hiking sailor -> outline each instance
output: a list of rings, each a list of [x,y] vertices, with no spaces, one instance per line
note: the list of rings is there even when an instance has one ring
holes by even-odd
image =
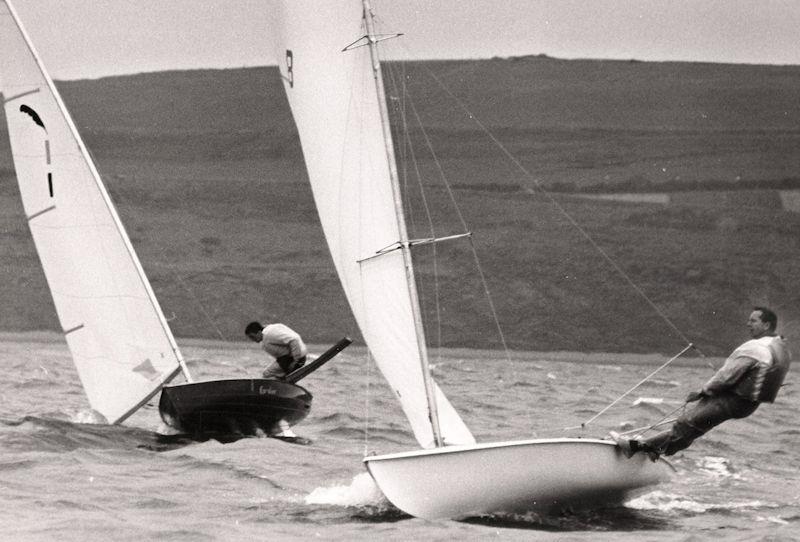
[[[746,417],[753,413],[763,401],[773,403],[789,368],[791,356],[784,338],[776,334],[777,316],[773,311],[765,307],[755,307],[749,317],[747,324],[751,338],[733,351],[724,364],[705,384],[700,391],[689,393],[685,403],[698,402],[691,410],[682,414],[675,422],[671,429],[645,439],[629,439],[612,432],[612,436],[627,458],[638,452],[648,453],[654,460],[660,454],[671,455],[688,447],[694,440],[726,420]]]

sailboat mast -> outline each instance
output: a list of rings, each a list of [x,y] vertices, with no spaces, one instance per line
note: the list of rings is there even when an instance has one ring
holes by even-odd
[[[435,444],[438,448],[444,445],[440,428],[433,381],[431,377],[424,330],[415,280],[412,260],[400,189],[386,101],[382,74],[374,29],[373,12],[368,0],[362,0],[365,21],[379,108],[391,183],[396,216],[400,237],[399,241],[409,288],[410,298],[425,390]]]

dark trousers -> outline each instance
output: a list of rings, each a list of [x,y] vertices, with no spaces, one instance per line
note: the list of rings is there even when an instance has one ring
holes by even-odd
[[[703,398],[692,408],[677,419],[671,429],[642,440],[640,444],[645,450],[654,451],[659,454],[671,455],[688,447],[694,440],[728,419],[743,418],[753,413],[760,403],[747,400],[733,393],[727,393]]]
[[[276,359],[276,361],[280,366],[283,371],[287,374],[301,367],[305,364],[306,358],[305,356],[300,359],[295,361],[291,355],[285,355],[287,356],[282,356]]]

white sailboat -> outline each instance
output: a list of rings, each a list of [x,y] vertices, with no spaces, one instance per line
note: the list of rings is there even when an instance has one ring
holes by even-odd
[[[106,422],[118,425],[162,390],[159,408],[162,419],[176,430],[199,439],[214,438],[229,440],[248,435],[278,433],[307,417],[313,396],[295,382],[310,372],[308,367],[287,382],[252,379],[224,379],[194,383],[141,265],[96,168],[56,88],[10,2],[0,0],[0,85],[15,169],[25,212],[65,337],[91,408]],[[344,339],[314,362],[314,369],[350,343]],[[167,386],[181,371],[187,382]]]
[[[389,501],[407,513],[422,518],[457,518],[499,512],[516,512],[598,502],[607,505],[668,477],[672,466],[661,460],[653,462],[643,456],[625,459],[611,440],[562,438],[477,444],[469,429],[431,377],[415,282],[410,241],[406,230],[377,47],[381,37],[375,34],[368,0],[286,0],[273,4],[276,27],[278,64],[298,131],[314,196],[324,232],[349,304],[375,361],[401,405],[421,450],[365,457],[366,468]]]

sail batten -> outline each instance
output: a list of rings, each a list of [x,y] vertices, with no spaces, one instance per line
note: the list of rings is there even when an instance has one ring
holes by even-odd
[[[91,407],[112,423],[120,422],[154,395],[181,368],[182,358],[123,226],[69,114],[10,3],[0,0],[0,82],[13,159],[24,210],[66,340]],[[136,370],[144,364],[152,371]]]
[[[34,94],[39,92],[42,90],[38,88],[36,88],[16,95],[4,98],[3,103],[9,103],[13,101],[21,98],[30,94]]]
[[[390,169],[394,166],[387,154],[370,50],[364,47],[344,49],[360,40],[365,34],[362,3],[358,0],[338,1],[286,0],[274,4],[277,23],[275,28],[280,72],[298,130],[317,209],[331,254],[350,306],[377,365],[396,395],[420,445],[429,448],[434,442],[420,353],[426,347],[416,333],[412,295],[402,251],[391,250],[376,258],[371,256],[402,241],[402,216],[398,216],[391,184]],[[432,391],[439,414],[442,436],[445,444],[474,442],[473,436],[434,382]]]

